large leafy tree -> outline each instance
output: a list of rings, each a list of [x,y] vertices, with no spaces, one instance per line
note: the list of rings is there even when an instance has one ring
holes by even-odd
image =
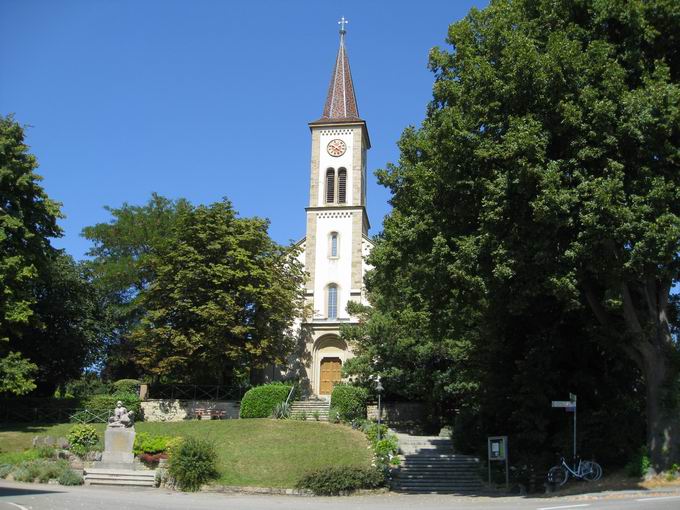
[[[102,369],[105,376],[114,379],[140,376],[139,367],[135,366],[130,333],[146,312],[139,296],[156,277],[151,258],[170,235],[179,211],[190,207],[187,201],[182,199],[174,201],[154,193],[146,204],[139,206],[125,203],[119,208],[106,207],[113,218],[108,222],[97,224],[83,229],[82,235],[94,244],[87,254],[92,258],[86,264],[100,295],[107,314],[110,327],[105,335]]]
[[[38,166],[36,159],[29,151],[24,139],[24,130],[13,118],[0,116],[0,348],[0,391],[22,394],[34,389],[33,376],[37,367],[17,351],[13,341],[20,338],[27,326],[39,320],[35,315],[34,306],[37,300],[34,286],[41,270],[48,266],[54,253],[48,239],[62,235],[56,221],[60,216],[59,204],[51,200],[39,184],[41,178],[35,171]]]
[[[34,393],[50,397],[58,387],[65,387],[66,383],[81,376],[83,370],[94,365],[102,358],[102,339],[109,329],[108,317],[102,300],[92,280],[90,271],[82,264],[77,263],[68,255],[57,251],[34,282],[35,303],[33,307],[35,318],[11,343],[15,348],[38,366],[34,376],[35,389]]]
[[[647,441],[655,466],[660,467],[679,457],[680,434],[674,402],[680,352],[670,321],[676,309],[670,293],[680,274],[680,53],[680,4],[667,0],[617,2],[601,0],[560,1],[494,0],[485,10],[472,10],[466,18],[450,26],[447,40],[452,50],[433,49],[429,63],[435,75],[433,98],[421,129],[407,128],[400,142],[400,162],[379,173],[379,180],[391,190],[393,209],[370,260],[377,268],[368,282],[378,309],[389,314],[403,328],[416,323],[433,345],[421,348],[415,336],[409,349],[464,371],[471,353],[488,352],[493,338],[507,338],[531,321],[545,324],[534,329],[549,343],[545,322],[578,312],[583,321],[596,323],[570,338],[573,343],[595,341],[604,354],[623,358],[641,374],[644,383]],[[477,395],[485,393],[483,376],[463,377]],[[517,365],[515,374],[530,367]]]
[[[146,313],[134,333],[137,364],[157,380],[204,382],[224,382],[248,369],[272,363],[282,364],[293,349],[292,321],[301,314],[304,271],[290,251],[272,241],[267,232],[268,221],[257,218],[239,218],[229,202],[225,200],[211,205],[186,208],[179,213],[170,234],[154,253],[150,266],[155,277],[140,296]]]

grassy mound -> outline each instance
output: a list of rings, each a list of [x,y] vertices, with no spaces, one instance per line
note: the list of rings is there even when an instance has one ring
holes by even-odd
[[[270,487],[293,487],[300,478],[308,472],[332,466],[369,467],[372,459],[364,434],[344,426],[318,422],[304,421],[257,419],[243,419],[239,420],[187,421],[168,423],[153,423],[141,422],[135,425],[137,431],[172,436],[193,436],[211,439],[218,446],[218,467],[221,475],[217,483],[227,485]],[[3,457],[31,447],[32,438],[37,435],[66,436],[72,424],[51,425],[47,426],[17,424],[0,426],[0,465]],[[102,437],[105,425],[99,424],[95,426]]]

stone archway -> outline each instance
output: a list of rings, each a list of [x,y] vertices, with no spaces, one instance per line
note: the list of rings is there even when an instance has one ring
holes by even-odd
[[[341,371],[341,367],[348,358],[348,348],[346,343],[335,334],[326,334],[314,342],[313,354],[314,378],[313,387],[314,391],[317,395],[330,396],[333,385],[342,380]]]

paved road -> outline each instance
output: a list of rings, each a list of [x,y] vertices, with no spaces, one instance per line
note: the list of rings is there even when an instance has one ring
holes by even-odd
[[[648,510],[677,510],[680,506],[680,492],[661,492],[657,493],[623,492],[573,497],[537,498],[507,497],[498,498],[486,497],[468,497],[437,495],[402,495],[389,493],[380,495],[326,498],[290,496],[231,495],[208,493],[191,494],[177,493],[159,489],[72,487],[51,486],[0,481],[0,510],[187,510],[214,510],[218,509],[241,510],[398,510],[402,509],[433,510],[445,509],[486,510]]]

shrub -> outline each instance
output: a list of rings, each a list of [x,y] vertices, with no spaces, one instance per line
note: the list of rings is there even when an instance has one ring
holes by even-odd
[[[271,416],[277,404],[285,402],[291,389],[290,385],[279,383],[274,383],[252,388],[246,392],[241,402],[240,413],[240,418],[266,418]]]
[[[19,481],[30,482],[37,480],[41,483],[46,483],[51,479],[58,478],[68,466],[67,462],[63,460],[57,461],[53,461],[42,459],[38,459],[24,462],[17,467],[14,472],[14,478]]]
[[[35,448],[38,457],[41,458],[50,459],[55,457],[55,451],[56,451],[53,447],[49,446],[42,446]]]
[[[640,478],[646,475],[651,465],[650,459],[648,453],[647,448],[644,446],[639,449],[637,454],[626,464],[625,471],[628,476],[633,477]]]
[[[351,421],[357,419],[365,419],[366,415],[366,404],[368,397],[368,393],[365,388],[354,386],[341,384],[334,386],[331,397],[331,406],[338,414],[341,421]]]
[[[83,485],[84,481],[83,477],[78,473],[70,469],[65,469],[58,478],[59,484],[67,486]]]
[[[374,449],[376,456],[387,461],[397,454],[398,450],[398,443],[397,438],[393,435],[386,435],[381,440],[374,442]]]
[[[336,409],[331,407],[329,410],[329,422],[334,423],[340,423],[340,413]]]
[[[167,442],[166,447],[166,453],[167,453],[169,457],[175,454],[175,453],[179,448],[183,442],[184,439],[181,437],[173,437]]]
[[[367,421],[361,426],[362,430],[366,435],[368,439],[371,443],[377,442],[379,437],[384,438],[388,433],[388,427],[384,424],[379,425],[376,423]]]
[[[6,478],[13,469],[13,466],[9,464],[4,464],[0,465],[0,479],[2,479]]]
[[[133,448],[133,454],[138,455],[144,453],[154,454],[159,453],[166,452],[170,443],[174,438],[171,436],[164,436],[147,433],[141,432],[143,433],[137,433]]]
[[[37,478],[40,483],[46,483],[53,479],[58,479],[68,467],[68,463],[63,460],[58,461],[42,461],[38,466],[38,473]]]
[[[320,420],[320,414],[318,410],[314,410],[316,411],[313,411],[312,415],[316,422]]]
[[[98,414],[106,414],[114,410],[119,399],[129,411],[133,411],[135,421],[139,421],[141,417],[141,402],[137,394],[131,393],[117,392],[111,395],[95,395],[85,400],[82,406],[92,412]]]
[[[24,482],[33,482],[35,478],[25,467],[20,466],[16,468],[13,472],[13,477],[15,481]]]
[[[217,453],[214,444],[207,440],[189,437],[183,440],[170,457],[169,462],[169,473],[175,480],[178,487],[184,491],[197,491],[205,483],[218,476],[217,465]]]
[[[300,479],[296,485],[296,489],[310,490],[316,495],[337,495],[349,493],[361,489],[369,489],[381,487],[385,482],[384,474],[379,470],[375,468],[354,467],[346,466],[335,466],[318,470],[307,474]]]
[[[121,379],[116,381],[112,384],[114,392],[114,394],[131,394],[138,395],[139,391],[140,381],[136,379]]]
[[[290,405],[286,402],[279,402],[275,407],[273,413],[273,417],[277,419],[289,419],[291,412]]]
[[[99,442],[99,437],[95,429],[92,425],[80,424],[79,425],[75,425],[69,430],[67,438],[72,451],[74,447],[84,448],[86,453]]]

